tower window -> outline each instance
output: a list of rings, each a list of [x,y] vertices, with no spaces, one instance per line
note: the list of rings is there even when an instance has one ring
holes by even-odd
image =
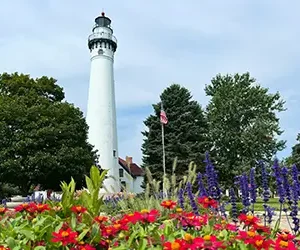
[[[116,150],[113,150],[113,156],[116,157]]]
[[[119,177],[124,177],[124,170],[120,168],[119,171]]]

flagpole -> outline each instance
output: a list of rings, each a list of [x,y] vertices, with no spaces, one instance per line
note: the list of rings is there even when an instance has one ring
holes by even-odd
[[[164,135],[164,124],[161,124],[162,128],[162,143],[163,159],[163,194],[165,194],[166,193],[165,186],[166,170],[165,165],[165,150]]]
[[[161,122],[161,126],[162,138],[162,145],[163,161],[163,197],[166,194],[165,185],[166,172],[165,159],[165,149],[164,134],[164,124],[165,123]],[[161,110],[163,110],[163,104],[161,100]]]

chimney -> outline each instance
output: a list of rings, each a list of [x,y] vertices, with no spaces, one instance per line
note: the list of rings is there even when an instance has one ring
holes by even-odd
[[[129,167],[132,163],[132,157],[126,156],[126,162],[128,166],[129,164]]]

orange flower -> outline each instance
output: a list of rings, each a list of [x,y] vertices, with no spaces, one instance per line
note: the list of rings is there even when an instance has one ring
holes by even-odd
[[[0,214],[4,214],[8,209],[5,207],[0,207]],[[1,247],[0,249],[1,250]]]
[[[77,243],[77,241],[76,239],[78,235],[78,233],[73,231],[72,232],[70,228],[66,228],[68,229],[60,229],[58,233],[57,232],[53,232],[52,234],[53,238],[52,237],[52,242],[61,242],[63,246],[65,246],[72,243]]]
[[[189,243],[193,243],[192,242],[194,238],[191,234],[187,233],[184,235],[184,240]]]
[[[177,202],[176,202],[172,200],[167,200],[163,201],[160,205],[163,206],[163,207],[168,209],[172,209],[176,207]]]

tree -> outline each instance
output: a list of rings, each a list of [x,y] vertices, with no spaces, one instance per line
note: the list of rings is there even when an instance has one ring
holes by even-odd
[[[88,174],[90,167],[98,161],[91,145],[87,143],[87,133],[88,127],[81,111],[70,104],[64,101],[64,93],[62,88],[56,85],[56,79],[44,77],[33,79],[28,75],[20,74],[16,73],[12,74],[2,73],[0,79],[0,182],[4,182],[14,184],[20,187],[23,192],[27,192],[31,185],[39,184],[46,189],[58,189],[61,181],[70,181],[71,175],[80,187],[83,183],[84,174]]]
[[[282,150],[285,146],[285,141],[279,140],[276,137],[282,133],[279,126],[279,118],[277,118],[277,112],[284,111],[284,102],[280,97],[279,93],[272,94],[268,93],[268,89],[262,87],[257,84],[255,79],[250,77],[249,73],[244,74],[226,75],[218,75],[212,79],[211,83],[205,87],[206,94],[211,97],[207,109],[207,116],[211,140],[213,144],[214,157],[219,173],[220,179],[226,184],[232,184],[234,175],[238,175],[254,166],[256,161],[263,160],[269,162],[276,152]]]
[[[204,116],[204,112],[201,107],[196,101],[192,100],[192,95],[187,89],[176,84],[174,84],[164,90],[160,97],[169,122],[164,126],[166,161],[166,170],[167,174],[171,174],[173,161],[177,157],[176,175],[180,178],[185,174],[191,161],[192,161],[200,168],[203,164],[205,151],[209,149],[209,144],[207,138],[207,124]],[[149,168],[155,179],[162,180],[163,173],[162,158],[162,136],[160,118],[161,102],[153,104],[154,114],[150,115],[144,122],[148,129],[142,133],[144,137],[144,141],[142,146],[143,158],[143,166]]]
[[[293,163],[294,165],[295,163],[299,170],[300,168],[300,134],[298,134],[297,137],[297,142],[299,142],[295,144],[292,148],[292,152],[291,156],[286,159],[285,164],[289,166],[293,165]]]

